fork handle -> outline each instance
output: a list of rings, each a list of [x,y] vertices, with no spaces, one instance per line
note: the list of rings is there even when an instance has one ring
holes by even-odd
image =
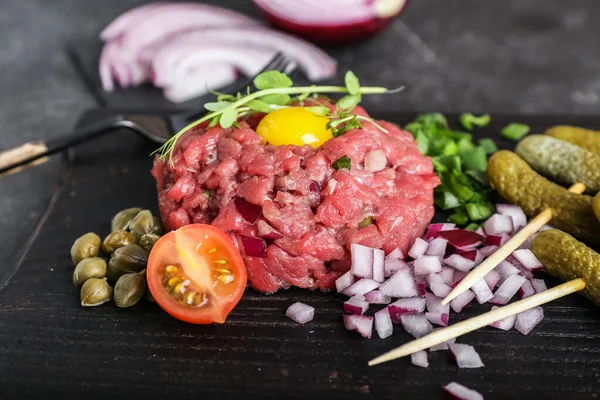
[[[0,152],[0,177],[14,174],[19,172],[32,166],[41,164],[48,160],[48,156],[103,135],[112,129],[117,128],[124,119],[123,115],[114,115],[82,127],[65,136],[56,139],[45,141],[33,141],[5,151]]]

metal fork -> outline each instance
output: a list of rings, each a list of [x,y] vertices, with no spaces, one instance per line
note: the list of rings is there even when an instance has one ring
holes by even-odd
[[[82,127],[63,137],[45,142],[41,141],[29,142],[15,148],[0,152],[0,177],[18,172],[29,167],[46,161],[48,156],[99,137],[115,129],[126,128],[138,134],[159,144],[163,144],[176,133],[190,123],[200,118],[206,114],[206,110],[196,110],[192,112],[160,116],[147,114],[133,113],[114,114]],[[293,77],[298,71],[297,64],[285,57],[282,53],[278,53],[260,72],[271,70],[277,70],[285,73]],[[248,86],[253,87],[254,76],[242,84],[225,92],[235,94],[240,91],[244,91]]]

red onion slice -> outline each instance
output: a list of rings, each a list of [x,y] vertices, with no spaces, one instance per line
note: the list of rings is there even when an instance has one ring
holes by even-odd
[[[429,225],[427,232],[425,236],[425,240],[431,240],[436,238],[439,236],[439,232],[448,230],[452,230],[455,229],[456,225],[451,223],[436,223]]]
[[[237,74],[235,68],[225,63],[215,63],[211,64],[204,64],[196,66],[193,70],[188,71],[184,74],[180,74],[171,86],[164,88],[163,93],[166,99],[175,103],[180,103],[189,100],[207,92],[207,90],[214,89],[227,85],[233,82],[237,79]]]
[[[335,282],[337,292],[340,293],[350,286],[355,282],[355,278],[351,271],[348,271],[338,278]]]
[[[548,289],[547,288],[545,281],[542,279],[532,279],[531,282],[532,285],[536,292],[536,293],[540,293]]]
[[[388,305],[388,310],[393,322],[399,323],[401,315],[406,314],[412,314],[424,312],[426,303],[425,299],[416,297],[414,298],[407,298],[398,300],[393,303]]]
[[[270,240],[274,240],[284,237],[281,233],[270,225],[264,220],[259,220],[257,223],[257,232],[260,237],[264,239]]]
[[[487,284],[483,278],[474,284],[471,289],[475,293],[478,303],[481,304],[485,303],[494,297],[494,295]]]
[[[388,337],[392,335],[393,331],[393,325],[388,308],[384,308],[374,314],[375,328],[380,338],[383,339]]]
[[[374,290],[369,292],[364,295],[366,301],[370,304],[389,304],[391,301],[391,297],[385,295],[378,290]]]
[[[417,338],[424,336],[432,332],[433,328],[431,324],[423,314],[404,314],[400,316],[402,325],[406,332]]]
[[[448,326],[449,320],[449,314],[445,313],[437,312],[427,312],[426,314],[425,312],[425,317],[433,324],[439,325],[444,327]]]
[[[513,221],[511,217],[507,215],[494,214],[484,223],[484,227],[485,231],[488,235],[500,235],[506,233],[510,233],[514,230]]]
[[[358,277],[369,278],[373,278],[373,264],[374,258],[373,249],[356,243],[352,243],[351,246],[351,257],[352,261],[351,270],[354,275]]]
[[[484,246],[495,246],[499,247],[503,245],[505,241],[504,236],[500,235],[493,235],[491,234],[486,236],[484,244],[486,245]]]
[[[431,241],[427,250],[425,254],[431,256],[444,257],[445,254],[448,241],[446,239],[440,238],[436,238]]]
[[[241,239],[244,250],[245,255],[251,257],[266,258],[267,254],[266,249],[267,251],[267,246],[266,242],[262,239],[253,237],[241,236]]]
[[[444,392],[453,400],[484,400],[484,397],[479,393],[455,382],[452,382],[447,385],[443,387]]]
[[[362,278],[357,281],[345,289],[340,293],[351,297],[357,295],[364,295],[369,292],[378,288],[380,283],[368,278]]]
[[[415,260],[414,269],[414,276],[422,276],[440,272],[442,271],[442,266],[440,260],[437,256],[422,256]]]
[[[506,331],[510,330],[514,327],[517,317],[516,315],[512,315],[501,320],[495,322],[489,325],[492,327]],[[493,306],[491,310],[494,310],[498,308],[500,308],[496,306]]]
[[[429,365],[427,353],[426,351],[417,351],[419,352],[412,353],[411,356],[411,363],[416,366],[422,367],[423,368],[427,368]]]
[[[450,244],[456,249],[461,251],[465,251],[474,249],[480,245],[483,241],[484,237],[472,231],[464,229],[453,229],[455,230],[441,231],[439,234],[440,237],[447,239]]]
[[[429,247],[429,243],[424,240],[420,238],[417,238],[408,253],[408,256],[414,259],[416,259],[424,255]]]
[[[449,345],[449,349],[453,357],[456,361],[459,368],[479,368],[484,366],[484,365],[479,355],[475,350],[473,346],[463,344],[454,343]]]
[[[392,259],[396,259],[403,260],[404,258],[404,256],[402,251],[400,248],[396,248],[386,256],[386,261]]]
[[[356,331],[364,337],[370,339],[372,335],[373,321],[373,317],[361,315],[347,314],[343,315],[344,327],[348,330]]]
[[[507,304],[512,298],[519,290],[526,281],[526,278],[519,275],[511,275],[505,280],[497,290],[494,295],[494,297],[489,301],[494,304],[503,305]]]
[[[450,305],[453,310],[457,313],[459,313],[476,297],[474,293],[472,291],[468,290],[461,294],[451,301]]]
[[[384,263],[384,277],[387,278],[391,277],[394,273],[395,272],[401,269],[408,269],[409,265],[405,262],[402,260],[394,258],[390,258],[392,259],[386,259]]]
[[[255,224],[261,215],[262,214],[262,210],[260,206],[251,203],[241,197],[235,197],[235,203],[236,209],[245,220],[251,224]]]
[[[388,296],[397,298],[404,297],[415,297],[419,295],[415,281],[412,272],[407,268],[396,271],[386,282],[385,282],[379,287],[380,292]]]
[[[536,307],[518,314],[515,325],[515,329],[524,335],[528,335],[544,318],[544,313],[542,307]]]
[[[507,204],[496,204],[496,209],[498,214],[510,216],[512,220],[513,224],[514,230],[517,230],[527,225],[527,218],[521,207],[515,205]]]
[[[445,264],[454,268],[459,271],[466,272],[470,271],[475,265],[475,261],[470,260],[466,258],[459,254],[453,254],[444,260]]]
[[[300,324],[305,324],[313,319],[314,315],[315,308],[300,302],[296,302],[289,307],[286,311],[285,315],[289,318]]]
[[[525,249],[520,249],[522,250],[517,250],[512,253],[512,256],[516,258],[520,262],[522,266],[526,268],[530,271],[535,271],[544,267],[536,257],[531,250]]]
[[[369,307],[369,303],[362,298],[355,296],[345,302],[343,307],[345,312],[352,314],[362,315],[367,311]]]
[[[454,274],[454,278],[451,286],[453,287],[463,279],[467,274],[467,272],[460,271],[456,270]]]
[[[373,249],[373,264],[372,269],[373,279],[378,282],[383,282],[385,277],[384,264],[385,266],[385,254],[383,250]]]
[[[535,294],[536,294],[536,292],[532,285],[531,281],[527,280],[523,284],[519,290],[519,297],[522,299],[529,297]]]
[[[485,283],[486,282],[487,283],[491,291],[492,290],[493,290],[499,282],[501,280],[501,276],[500,275],[497,271],[493,270],[489,272],[484,276]]]

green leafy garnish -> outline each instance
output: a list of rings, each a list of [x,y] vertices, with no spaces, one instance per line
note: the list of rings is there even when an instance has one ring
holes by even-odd
[[[519,123],[511,123],[502,129],[501,134],[508,139],[513,141],[517,141],[529,133],[530,127],[527,125]]]
[[[208,198],[210,198],[212,194],[211,190],[207,189],[204,190],[204,195]]]
[[[350,170],[351,168],[351,159],[345,155],[338,159],[332,164],[332,168],[336,169],[334,170],[345,169]]]
[[[283,73],[279,71],[274,70],[272,71],[267,71],[260,74],[254,79],[253,83],[256,88],[260,90],[276,88],[284,88],[293,86],[293,81],[289,77]]]
[[[465,165],[466,169],[470,170],[481,171],[486,171],[487,167],[487,153],[483,147],[475,147],[472,151],[465,153],[461,153],[462,158]]]
[[[497,151],[498,149],[494,141],[488,138],[484,138],[484,139],[479,140],[479,145],[484,149],[487,154],[491,154]]]
[[[358,228],[361,229],[370,225],[374,223],[373,219],[371,216],[367,216],[358,224]]]
[[[475,127],[483,127],[487,126],[490,122],[491,118],[489,114],[485,114],[478,117],[470,113],[465,113],[460,116],[459,121],[462,126],[466,129],[470,131]]]

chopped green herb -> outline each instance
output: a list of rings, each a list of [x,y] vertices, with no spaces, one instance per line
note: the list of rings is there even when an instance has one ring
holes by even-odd
[[[530,127],[527,125],[519,123],[511,123],[502,129],[501,134],[508,139],[513,141],[517,141],[529,133]]]
[[[345,155],[335,161],[332,165],[332,166],[335,170],[344,169],[350,170],[351,168],[351,162],[350,158]]]
[[[480,224],[474,223],[469,223],[466,227],[465,229],[475,231],[480,227]]]
[[[238,112],[236,109],[232,108],[225,108],[222,113],[221,116],[220,121],[220,125],[224,128],[228,128],[232,126],[237,120],[238,116]]]
[[[478,117],[470,113],[465,113],[460,116],[459,121],[462,126],[466,129],[470,131],[475,127],[483,127],[487,126],[490,122],[491,118],[489,114],[485,114]]]
[[[497,151],[498,149],[494,141],[488,138],[484,138],[484,139],[479,140],[479,145],[485,150],[487,154],[491,154]]]
[[[373,219],[371,216],[367,216],[358,224],[358,228],[361,229],[370,225],[374,223]]]
[[[485,149],[482,147],[477,147],[472,151],[467,153],[461,154],[465,165],[466,169],[469,169],[477,171],[486,171],[487,167],[487,155]]]
[[[207,189],[204,190],[204,195],[208,198],[210,198],[212,194],[211,190]]]
[[[210,111],[218,111],[230,105],[231,104],[227,101],[220,101],[216,102],[211,102],[204,104],[204,108]]]
[[[352,95],[359,95],[360,93],[360,85],[359,80],[355,74],[351,71],[347,71],[345,75],[345,84],[347,89],[351,96]]]
[[[270,89],[275,88],[284,88],[293,86],[293,81],[286,75],[279,71],[273,70],[271,71],[267,71],[260,74],[255,78],[253,82],[255,87],[260,90]]]
[[[460,206],[461,204],[460,200],[451,192],[447,190],[435,188],[437,189],[434,193],[434,200],[436,205],[441,208],[445,210],[452,209]]]
[[[466,212],[471,220],[476,221],[480,221],[486,219],[492,215],[494,211],[492,204],[480,203],[470,203],[465,205]]]
[[[353,109],[360,103],[361,99],[361,98],[360,94],[350,94],[341,98],[337,103],[337,108],[340,110],[345,111],[349,111]]]
[[[418,131],[415,137],[415,139],[417,143],[419,151],[423,154],[427,154],[429,151],[429,145],[430,141],[426,134],[421,131]]]
[[[469,219],[468,215],[464,214],[464,210],[463,212],[462,209],[458,209],[460,210],[454,213],[449,216],[449,220],[454,223],[458,225],[463,225],[467,223],[468,223]]]

